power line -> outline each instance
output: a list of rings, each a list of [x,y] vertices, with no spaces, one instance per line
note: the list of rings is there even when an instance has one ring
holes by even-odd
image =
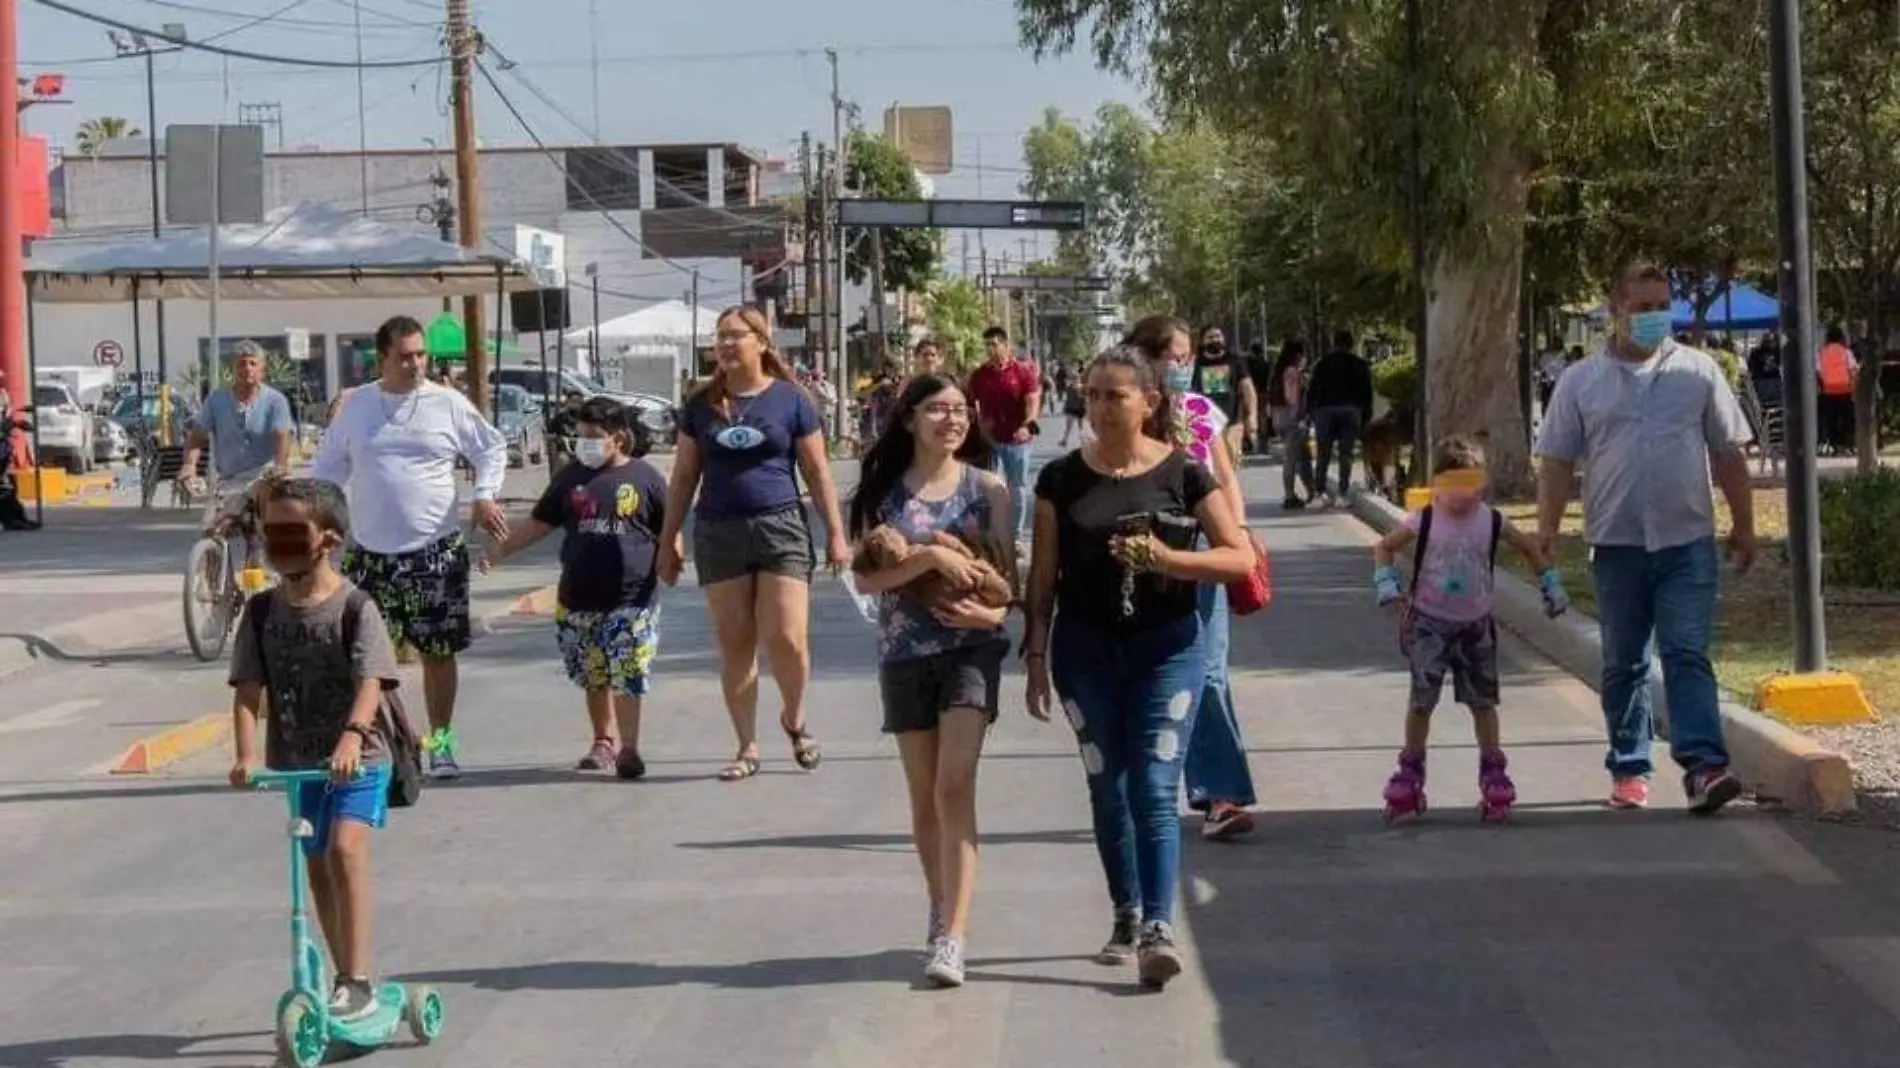
[[[186,3],[181,0],[142,0],[142,2],[158,7],[189,13],[236,20],[251,20],[257,17],[253,13],[244,11],[193,3]],[[348,29],[352,25],[346,21],[308,18],[282,18],[277,20],[283,27],[302,27],[314,29]],[[404,23],[410,26],[427,25],[422,23]]]
[[[447,58],[442,56],[404,60],[377,60],[358,63],[302,57],[291,57],[231,48],[170,36],[163,32],[83,10],[59,0],[33,0],[36,4],[88,21],[186,49],[201,51],[233,58],[251,59],[273,64],[336,69],[386,69],[436,66],[447,62]]]

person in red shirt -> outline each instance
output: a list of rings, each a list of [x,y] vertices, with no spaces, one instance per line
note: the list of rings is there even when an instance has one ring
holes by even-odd
[[[1016,359],[1005,328],[993,326],[983,333],[989,361],[971,373],[966,391],[975,405],[980,424],[993,442],[994,464],[1009,488],[1012,504],[1011,527],[1019,543],[1028,541],[1032,499],[1030,490],[1029,461],[1041,405],[1041,379],[1035,367]]]

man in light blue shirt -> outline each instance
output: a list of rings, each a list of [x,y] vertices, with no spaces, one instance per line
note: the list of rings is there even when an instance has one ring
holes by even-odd
[[[1603,350],[1569,368],[1557,381],[1539,439],[1539,538],[1548,554],[1582,466],[1584,517],[1598,599],[1603,660],[1601,698],[1610,743],[1606,764],[1613,777],[1610,805],[1635,809],[1647,804],[1653,717],[1648,688],[1652,639],[1660,651],[1668,700],[1671,753],[1683,770],[1691,811],[1710,814],[1740,794],[1740,783],[1730,775],[1710,657],[1719,565],[1710,479],[1719,484],[1733,517],[1725,548],[1739,570],[1751,566],[1756,550],[1750,479],[1743,450],[1752,433],[1721,367],[1709,356],[1670,339],[1671,297],[1666,275],[1652,264],[1622,269],[1613,285],[1614,335]]]
[[[203,527],[210,533],[224,517],[236,516],[245,505],[248,488],[268,472],[287,473],[296,426],[289,404],[282,393],[264,384],[264,352],[250,341],[240,343],[233,355],[233,384],[213,391],[198,414],[190,421],[183,471],[196,472],[200,453],[209,444],[217,492],[208,495]]]

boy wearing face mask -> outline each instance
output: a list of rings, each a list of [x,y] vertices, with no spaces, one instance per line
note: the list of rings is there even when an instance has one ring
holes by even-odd
[[[584,689],[594,742],[576,767],[583,772],[612,768],[621,779],[639,779],[646,769],[637,749],[641,704],[649,686],[649,669],[658,647],[659,606],[655,603],[657,534],[662,528],[667,486],[663,475],[639,457],[646,451],[640,429],[628,408],[605,397],[594,397],[581,404],[576,414],[575,460],[556,474],[526,523],[489,550],[482,563],[485,571],[558,529],[564,530],[556,619],[557,637],[570,680]]]
[[[236,630],[229,683],[234,687],[235,763],[229,776],[232,786],[246,789],[257,766],[256,734],[259,711],[269,691],[264,764],[277,771],[329,767],[332,781],[302,784],[302,811],[315,832],[303,842],[311,893],[337,978],[329,1009],[338,1020],[358,1019],[377,1009],[370,969],[371,904],[369,830],[385,825],[391,772],[388,741],[381,712],[384,692],[398,687],[398,670],[393,647],[375,602],[344,578],[331,560],[348,535],[347,508],[341,490],[329,482],[298,478],[274,486],[262,512],[266,556],[282,584],[251,599]]]

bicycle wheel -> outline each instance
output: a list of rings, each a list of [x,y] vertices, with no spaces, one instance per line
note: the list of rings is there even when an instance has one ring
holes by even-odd
[[[188,642],[195,657],[204,662],[214,661],[222,655],[230,630],[235,583],[228,547],[223,539],[216,537],[203,537],[193,544],[187,559],[183,592],[184,623]]]

